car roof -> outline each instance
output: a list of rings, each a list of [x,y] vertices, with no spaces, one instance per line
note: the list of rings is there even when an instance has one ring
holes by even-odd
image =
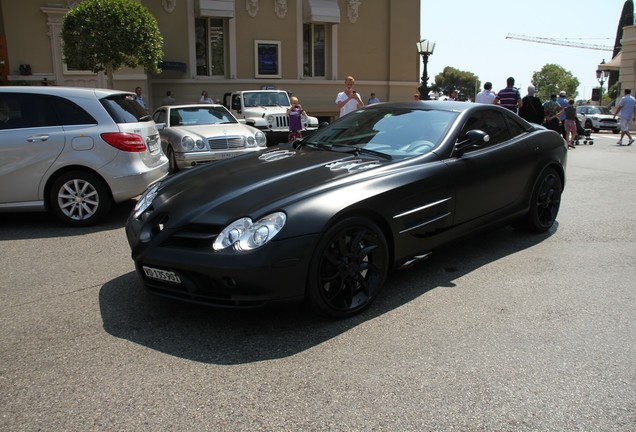
[[[498,105],[492,104],[480,104],[471,102],[457,101],[443,101],[432,100],[428,101],[417,101],[395,102],[389,102],[369,105],[369,107],[405,107],[425,109],[429,109],[460,112],[487,109],[501,110],[511,112],[511,111]]]
[[[45,94],[69,97],[85,97],[89,95],[93,95],[98,98],[101,98],[116,94],[126,94],[133,95],[133,92],[113,89],[95,88],[69,87],[57,86],[0,86],[0,92],[13,92],[37,94]]]

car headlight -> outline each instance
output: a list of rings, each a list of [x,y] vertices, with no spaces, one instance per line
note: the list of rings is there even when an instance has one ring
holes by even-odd
[[[266,146],[266,141],[267,141],[266,137],[264,133],[260,131],[256,131],[258,132],[255,132],[254,136],[247,136],[247,146],[250,147],[262,147]]]
[[[181,145],[184,151],[190,151],[194,149],[195,143],[194,139],[190,136],[183,136],[181,140]]]
[[[152,203],[158,192],[159,186],[160,188],[160,183],[156,183],[145,191],[135,205],[133,213],[133,217],[137,219],[148,209]]]
[[[236,220],[223,229],[214,241],[213,246],[213,250],[222,250],[232,246],[238,251],[247,251],[256,249],[264,245],[277,235],[283,227],[286,221],[286,214],[282,212],[275,212],[264,217],[255,222],[247,217]]]
[[[266,120],[269,124],[273,124],[275,120],[275,119],[274,115],[271,114],[266,117]]]

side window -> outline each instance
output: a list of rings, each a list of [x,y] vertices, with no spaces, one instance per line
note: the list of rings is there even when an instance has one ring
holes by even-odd
[[[476,113],[468,119],[459,136],[459,140],[464,139],[467,132],[474,129],[485,131],[490,137],[490,141],[485,145],[490,146],[495,145],[511,138],[511,136],[508,125],[502,114],[493,110],[486,110]]]
[[[525,133],[526,131],[524,127],[518,122],[513,118],[509,117],[506,120],[508,124],[510,133],[510,138],[513,138]]]
[[[0,129],[11,129],[21,127],[22,119],[22,113],[20,101],[15,94],[4,93],[0,93]]]
[[[153,116],[153,120],[157,123],[166,123],[167,116],[166,115],[166,110],[158,110]]]
[[[51,105],[59,118],[59,124],[64,125],[72,125],[95,124],[99,123],[94,118],[83,109],[73,102],[63,98],[51,96],[47,96],[46,98]]]
[[[54,106],[50,105],[50,99],[42,95],[34,94],[8,93],[3,93],[0,98],[0,111],[2,111],[3,120],[0,129],[28,128],[32,128],[59,125],[60,121]]]

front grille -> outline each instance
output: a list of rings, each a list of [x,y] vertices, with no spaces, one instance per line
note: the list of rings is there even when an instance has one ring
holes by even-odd
[[[287,115],[278,115],[276,116],[275,117],[275,127],[278,128],[288,128],[288,119]]]
[[[208,145],[211,150],[217,150],[240,149],[245,148],[245,137],[241,136],[224,136],[220,137],[214,137],[208,139]]]

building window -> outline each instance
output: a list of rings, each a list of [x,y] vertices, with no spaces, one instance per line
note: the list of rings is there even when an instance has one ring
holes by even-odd
[[[223,19],[219,18],[195,18],[196,56],[196,65],[197,75],[202,76],[225,76],[225,54],[226,50],[225,43],[225,23]]]
[[[325,24],[316,24],[311,23],[303,25],[303,72],[305,77],[325,77],[326,73],[325,66],[326,61],[325,46],[325,36],[326,28]]]
[[[257,40],[255,43],[255,78],[281,78],[281,45],[280,41],[271,41]]]

